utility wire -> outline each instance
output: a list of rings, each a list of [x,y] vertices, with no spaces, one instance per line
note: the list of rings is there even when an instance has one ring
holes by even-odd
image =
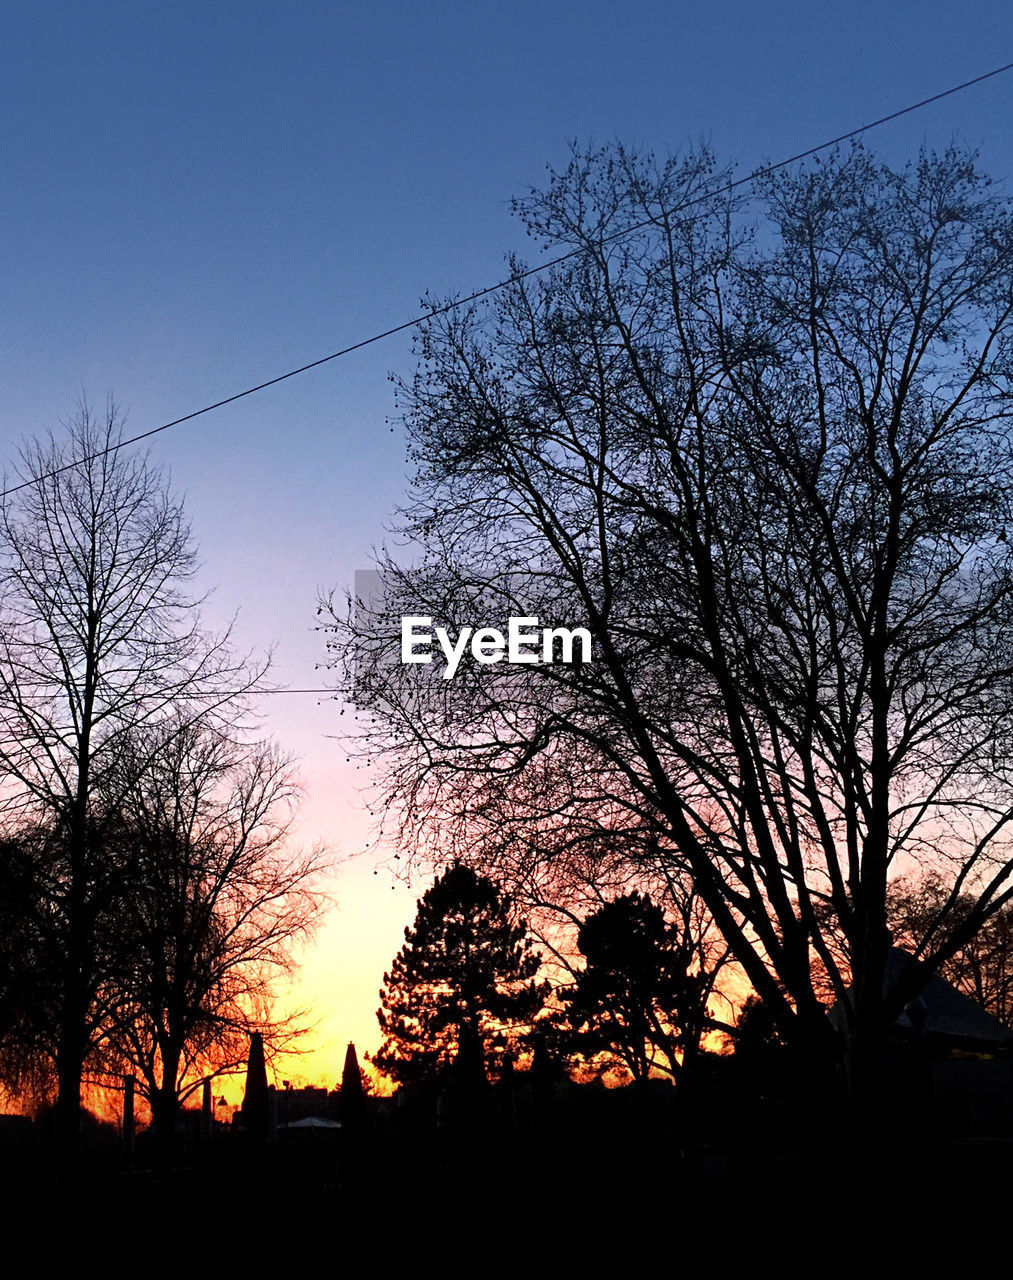
[[[327,694],[333,696],[337,691],[333,688],[324,687],[316,688],[292,688],[281,687],[277,688],[213,691],[210,696],[217,697],[232,697],[249,696],[258,698],[266,695],[289,694]]]
[[[463,297],[456,299],[336,351],[103,449],[3,490],[0,499],[5,498],[25,488],[187,422],[424,323],[560,264],[586,251],[579,247],[525,269]],[[834,146],[1013,69],[1012,62],[1001,66],[799,152],[779,162],[762,168],[664,212],[670,215],[769,175],[825,149]],[[648,218],[602,238],[601,244],[609,243],[653,224],[657,218]]]

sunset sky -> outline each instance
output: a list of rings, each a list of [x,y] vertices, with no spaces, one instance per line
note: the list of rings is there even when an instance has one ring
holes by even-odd
[[[0,321],[0,456],[9,463],[23,438],[61,427],[84,393],[100,409],[111,392],[127,415],[128,434],[143,431],[412,318],[423,294],[467,293],[503,277],[505,252],[536,253],[509,211],[510,198],[544,182],[546,165],[565,167],[569,142],[620,140],[662,153],[708,139],[720,160],[746,173],[1013,60],[1013,15],[1002,0],[959,6],[930,0],[837,4],[594,0],[333,3],[41,3],[5,6],[0,55],[3,293]],[[412,371],[410,338],[402,334],[155,437],[149,448],[185,501],[201,555],[208,624],[221,629],[234,614],[237,646],[261,652],[274,645],[274,680],[288,688],[326,685],[324,638],[315,628],[319,592],[347,587],[381,541],[409,482],[403,434],[395,421],[388,373]],[[280,695],[263,701],[264,729],[298,757],[306,795],[297,835],[327,841],[338,860],[332,885],[336,903],[289,999],[312,1006],[317,1023],[312,1053],[291,1066],[289,1078],[333,1085],[348,1041],[375,1048],[377,990],[428,880],[399,884],[370,841],[368,774],[346,760],[337,703],[319,695]],[[875,130],[868,142],[896,163],[925,142],[943,148],[954,135],[981,149],[983,166],[998,179],[1013,179],[1013,72]]]

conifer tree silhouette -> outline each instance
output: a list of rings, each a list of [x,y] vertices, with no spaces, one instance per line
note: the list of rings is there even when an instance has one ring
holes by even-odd
[[[405,943],[385,977],[377,1016],[385,1038],[380,1050],[369,1059],[389,1078],[404,1086],[447,1078],[463,1039],[481,1047],[484,1068],[499,1073],[504,1052],[523,1043],[545,998],[548,985],[535,980],[541,962],[526,935],[526,923],[513,920],[510,898],[491,880],[456,862],[436,880],[420,901],[414,925],[405,931]]]

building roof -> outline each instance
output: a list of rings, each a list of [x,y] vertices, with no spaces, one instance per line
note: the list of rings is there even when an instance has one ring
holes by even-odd
[[[904,1007],[893,1025],[900,1029],[913,1032],[920,1024],[928,1036],[983,1044],[1013,1044],[1013,1031],[936,973],[931,973],[918,995]],[[884,992],[891,991],[911,964],[922,970],[927,967],[902,948],[894,947],[889,951],[884,979]],[[836,1027],[842,1025],[840,1012],[836,1004],[828,1013]]]

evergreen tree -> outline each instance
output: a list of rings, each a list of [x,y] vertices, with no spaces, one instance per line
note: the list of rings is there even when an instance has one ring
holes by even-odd
[[[413,928],[405,930],[405,943],[385,977],[377,1017],[385,1037],[380,1050],[369,1059],[387,1076],[401,1085],[446,1079],[462,1044],[480,1047],[483,1067],[498,1073],[506,1052],[517,1048],[527,1037],[534,1017],[544,1003],[548,985],[534,980],[541,962],[526,935],[526,922],[512,920],[511,899],[493,881],[456,862],[436,880],[420,901]]]
[[[341,1079],[339,1099],[340,1116],[346,1132],[346,1136],[357,1136],[361,1130],[366,1118],[365,1098],[366,1094],[354,1044],[349,1042],[346,1051]]]

